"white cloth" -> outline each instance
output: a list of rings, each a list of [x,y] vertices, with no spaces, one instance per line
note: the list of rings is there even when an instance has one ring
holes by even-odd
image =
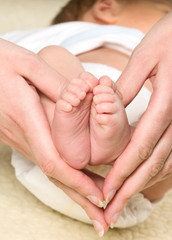
[[[1,38],[8,40],[26,48],[32,51],[37,53],[41,49],[46,46],[51,45],[58,45],[62,46],[66,48],[74,54],[77,54],[83,51],[87,51],[93,49],[102,45],[113,48],[127,54],[131,54],[132,50],[135,48],[144,36],[144,34],[138,30],[134,29],[116,26],[109,25],[107,26],[84,22],[69,22],[51,26],[46,28],[37,29],[26,31],[16,31],[8,33],[1,35]]]
[[[11,41],[32,51],[37,52],[44,47],[48,45],[59,45],[64,47],[76,55],[96,48],[102,46],[115,49],[124,53],[130,55],[132,51],[144,36],[139,30],[116,26],[105,26],[81,22],[71,22],[57,25],[42,29],[20,32],[14,32],[6,34],[1,37],[7,40]],[[15,170],[16,176],[21,183],[39,199],[44,203],[54,209],[70,217],[90,224],[91,222],[82,208],[74,202],[62,191],[49,181],[39,168],[30,161],[23,157],[15,151],[13,151],[12,158],[12,164]],[[132,226],[145,220],[151,213],[153,206],[148,200],[144,198],[142,194],[138,194],[129,201],[116,224],[116,227],[124,228]],[[150,96],[150,92],[143,87],[139,94],[130,105],[126,109],[128,118],[130,123],[136,122],[141,115],[146,109]],[[109,75],[115,82],[121,73],[116,69],[102,64],[88,63],[83,63],[85,70],[92,73],[97,77],[104,75]],[[101,166],[96,168],[97,172],[101,172]]]

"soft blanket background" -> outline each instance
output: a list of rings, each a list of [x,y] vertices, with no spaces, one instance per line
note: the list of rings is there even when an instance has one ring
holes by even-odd
[[[0,239],[3,240],[59,240],[94,240],[99,239],[92,226],[73,220],[54,211],[43,204],[38,200],[29,192],[16,180],[13,169],[10,163],[11,152],[9,147],[2,143],[0,143]],[[60,7],[64,5],[66,1],[62,0],[4,0],[0,0],[0,33],[14,30],[18,30],[41,27],[47,26]],[[151,216],[143,223],[129,229],[117,229],[109,230],[102,239],[109,240],[172,240],[172,191],[170,191],[159,205],[155,209]]]

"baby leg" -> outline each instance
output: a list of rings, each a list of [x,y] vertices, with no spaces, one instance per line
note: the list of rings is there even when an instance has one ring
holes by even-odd
[[[100,78],[100,82],[98,86],[95,87],[93,92],[94,94],[93,103],[91,108],[90,127],[91,149],[91,165],[103,164],[109,163],[115,160],[122,152],[128,143],[130,139],[131,135],[131,130],[127,118],[126,114],[125,109],[121,100],[117,93],[113,90],[112,86],[112,82],[109,77],[103,76],[105,77]]]
[[[57,94],[57,98],[66,85],[70,82],[68,81],[72,80],[73,78],[77,78],[83,71],[84,73],[84,69],[81,64],[77,57],[75,56],[67,50],[61,47],[57,46],[50,46],[43,48],[38,54],[42,59],[50,65],[53,69],[59,73],[57,80],[58,84]]]
[[[61,74],[63,78],[57,79],[58,83],[57,94],[57,101],[56,105],[45,96],[40,94],[42,103],[46,112],[51,128],[53,138],[55,145],[61,156],[66,161],[72,166],[76,168],[82,168],[87,164],[90,159],[90,149],[89,126],[90,106],[92,99],[92,89],[99,81],[91,75],[87,73],[82,74],[80,79],[79,76],[84,70],[81,64],[77,58],[66,50],[60,47],[54,46],[49,46],[40,51],[39,55],[52,67],[59,73]],[[65,76],[65,81],[63,80]]]

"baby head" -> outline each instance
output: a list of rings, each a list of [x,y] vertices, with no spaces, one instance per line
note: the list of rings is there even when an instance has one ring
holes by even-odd
[[[89,19],[86,18],[89,16],[85,16],[90,11],[95,14],[95,10],[100,6],[102,10],[106,11],[108,7],[109,10],[115,3],[117,3],[121,5],[125,3],[125,4],[137,1],[138,0],[89,0],[85,1],[81,0],[70,0],[61,10],[53,20],[52,24],[63,23],[61,22],[78,21],[89,21]],[[90,23],[91,22],[93,22],[93,19],[90,19]]]
[[[154,22],[160,18],[172,9],[172,4],[170,0],[85,0],[87,1],[81,0],[70,0],[61,10],[53,20],[52,24],[54,24],[72,21],[82,21],[91,22],[99,24],[103,24],[122,25],[126,26],[128,20],[132,18],[133,20],[137,17],[142,18],[142,21],[149,21],[149,15],[156,15]],[[142,11],[142,16],[137,12]],[[159,11],[159,15],[155,10]]]

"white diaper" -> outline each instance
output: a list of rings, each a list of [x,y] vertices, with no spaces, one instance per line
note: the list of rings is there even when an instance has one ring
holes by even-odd
[[[80,221],[87,223],[92,224],[91,220],[88,217],[84,210],[76,203],[72,200],[61,190],[54,185],[43,173],[38,166],[35,165],[30,161],[26,159],[13,149],[12,160],[12,164],[15,170],[16,176],[19,181],[42,202],[53,209],[63,214]],[[152,212],[153,206],[142,194],[137,194],[129,201],[124,209],[121,214],[115,226],[115,227],[120,228],[124,228],[133,226],[139,223],[144,221],[150,214]],[[95,168],[97,173],[100,169],[101,175],[104,167],[100,166]]]

